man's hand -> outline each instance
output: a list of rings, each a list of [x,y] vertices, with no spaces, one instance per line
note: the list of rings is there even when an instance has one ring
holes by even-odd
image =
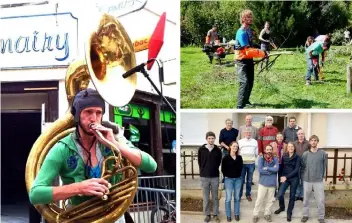
[[[94,124],[93,126],[92,124],[92,129],[95,130],[99,131],[105,139],[115,144],[116,144],[116,141],[113,132],[113,130],[109,128],[107,128],[99,124]],[[94,135],[96,136],[100,143],[101,143],[106,146],[110,147],[99,135],[96,131],[93,131]]]
[[[263,167],[263,170],[268,170],[268,167]]]
[[[78,189],[79,193],[85,196],[96,196],[100,197],[104,195],[102,194],[109,192],[109,190],[108,188],[109,182],[104,179],[100,178],[92,178],[78,183]]]
[[[284,176],[280,177],[280,182],[282,182],[282,183],[286,181],[288,179]]]

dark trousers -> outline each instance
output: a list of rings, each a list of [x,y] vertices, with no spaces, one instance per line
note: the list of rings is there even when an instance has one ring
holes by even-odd
[[[297,187],[299,183],[299,179],[298,177],[294,177],[294,178],[287,180],[283,183],[281,183],[281,187],[280,185],[278,196],[280,209],[284,210],[285,209],[285,205],[284,198],[285,192],[290,185],[290,191],[289,202],[288,206],[287,213],[288,216],[292,216],[292,212],[294,207],[295,201],[295,195]]]
[[[253,87],[254,81],[254,66],[253,59],[243,59],[245,60],[238,61],[236,62],[237,66],[237,73],[239,81],[239,86],[238,99],[237,106],[240,107],[245,107],[245,105],[250,102],[249,101],[250,95]]]

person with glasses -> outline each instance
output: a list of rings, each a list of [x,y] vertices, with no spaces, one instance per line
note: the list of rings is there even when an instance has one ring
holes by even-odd
[[[42,204],[46,204],[62,200],[68,200],[68,207],[75,206],[96,196],[102,197],[104,193],[108,192],[109,183],[116,184],[121,178],[119,175],[112,177],[109,182],[101,178],[102,164],[104,158],[112,155],[113,153],[104,140],[98,135],[96,131],[100,132],[106,140],[114,144],[119,150],[122,157],[129,160],[132,165],[147,173],[155,172],[157,165],[155,161],[149,154],[129,146],[124,141],[118,139],[123,137],[114,135],[112,128],[107,128],[101,125],[103,116],[105,112],[105,103],[96,90],[90,89],[79,91],[75,97],[72,106],[71,112],[75,122],[76,130],[60,140],[51,148],[44,161],[38,174],[31,187],[29,194],[30,201],[33,205]],[[58,174],[63,182],[63,186],[52,186],[52,182]],[[125,221],[123,216],[115,222],[121,223]]]

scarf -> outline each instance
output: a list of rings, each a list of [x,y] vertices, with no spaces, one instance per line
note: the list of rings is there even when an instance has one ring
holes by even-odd
[[[273,156],[271,155],[269,156],[266,152],[264,155],[264,159],[269,163],[271,163],[273,159]]]

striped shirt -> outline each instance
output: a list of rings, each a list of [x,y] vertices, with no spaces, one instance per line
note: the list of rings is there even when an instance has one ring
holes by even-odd
[[[255,163],[256,158],[258,155],[258,144],[256,140],[252,138],[248,139],[246,138],[244,138],[238,141],[239,145],[239,153],[242,157],[244,165],[245,164],[251,164]]]

